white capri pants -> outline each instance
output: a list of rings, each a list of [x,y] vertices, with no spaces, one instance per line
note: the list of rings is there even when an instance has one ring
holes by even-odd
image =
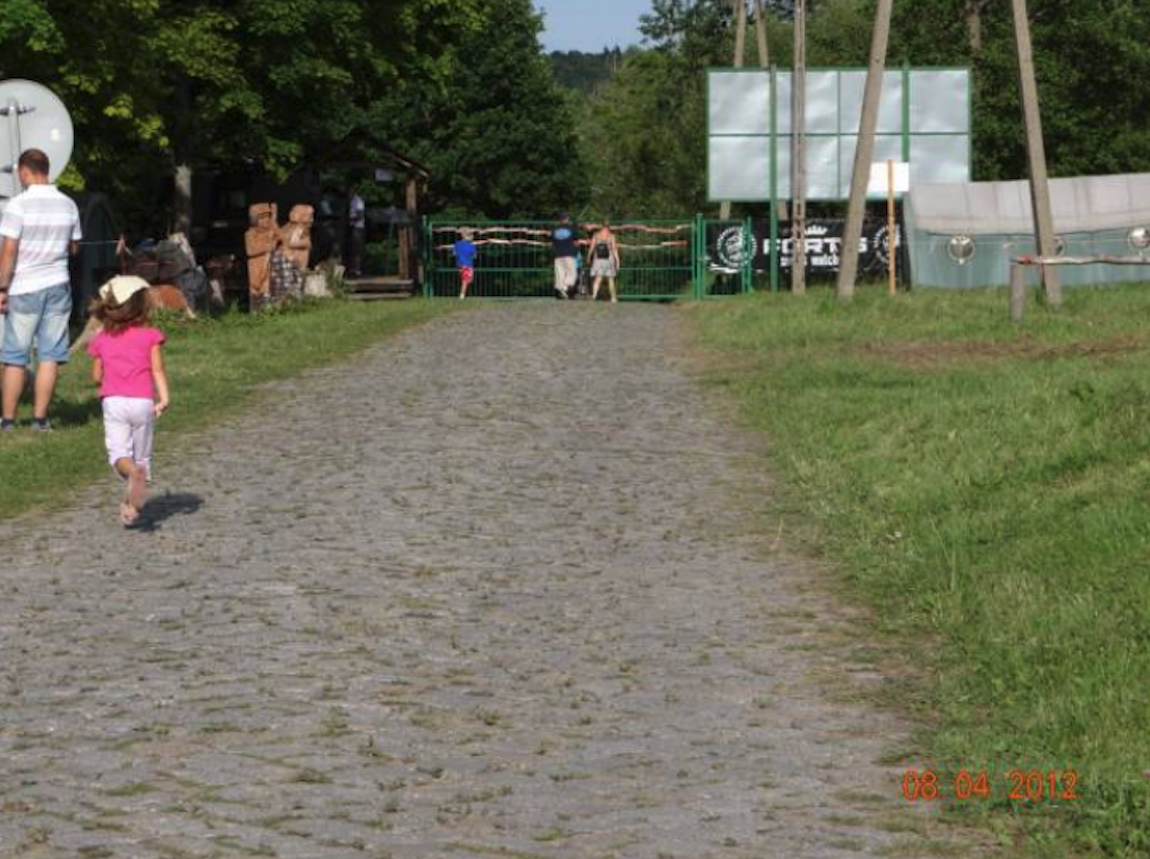
[[[154,434],[155,404],[153,399],[118,397],[107,397],[102,401],[105,430],[105,440],[110,464],[114,467],[119,459],[128,459],[146,468],[149,478]]]

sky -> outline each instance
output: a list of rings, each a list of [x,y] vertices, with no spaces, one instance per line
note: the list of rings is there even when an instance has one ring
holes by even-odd
[[[545,50],[577,50],[596,52],[605,47],[624,47],[639,43],[638,17],[650,9],[650,0],[534,0],[536,6],[545,13],[546,31],[541,35]]]

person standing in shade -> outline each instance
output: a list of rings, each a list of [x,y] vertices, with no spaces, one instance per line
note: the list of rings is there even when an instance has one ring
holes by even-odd
[[[25,191],[10,200],[0,221],[0,312],[3,316],[3,332],[0,361],[3,366],[1,431],[13,430],[34,342],[40,363],[35,380],[32,429],[42,431],[50,430],[48,411],[58,379],[58,368],[69,359],[69,324],[72,308],[68,255],[77,253],[81,230],[78,210],[74,202],[49,182],[50,162],[45,152],[33,148],[22,153],[17,164],[19,180]]]
[[[590,268],[590,274],[593,279],[592,300],[597,300],[603,279],[607,279],[611,303],[617,303],[616,279],[620,266],[619,249],[614,235],[607,220],[606,219],[594,234],[588,252],[588,264]]]
[[[577,283],[578,276],[576,263],[579,253],[577,232],[568,215],[565,213],[560,216],[560,222],[552,231],[551,237],[554,260],[554,288],[558,298],[566,300]]]
[[[349,194],[348,211],[349,241],[347,273],[349,277],[360,277],[362,273],[363,258],[365,245],[366,223],[366,207],[364,201],[359,195],[357,186],[352,186]]]

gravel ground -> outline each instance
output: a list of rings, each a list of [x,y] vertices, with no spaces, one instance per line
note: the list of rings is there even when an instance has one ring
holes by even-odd
[[[802,564],[786,558],[763,525],[764,484],[754,447],[706,398],[686,365],[681,313],[673,308],[534,303],[491,305],[438,320],[379,344],[356,360],[273,387],[259,407],[167,450],[160,430],[159,490],[139,530],[119,528],[112,482],[81,493],[70,511],[0,526],[0,855],[7,857],[516,857],[809,859],[921,854],[913,836],[896,833],[923,822],[897,803],[897,770],[878,761],[903,735],[903,726],[846,694],[867,669],[851,660],[845,619]]]

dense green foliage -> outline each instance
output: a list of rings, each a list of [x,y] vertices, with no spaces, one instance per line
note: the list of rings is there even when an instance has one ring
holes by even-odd
[[[596,183],[595,204],[600,209],[637,215],[700,210],[705,204],[705,71],[708,66],[729,66],[733,57],[732,8],[728,0],[654,0],[642,26],[648,49],[629,55],[610,85],[599,88],[586,109],[585,144],[597,176],[610,178]],[[1132,0],[1030,0],[1034,41],[1050,166],[1053,175],[1064,176],[1150,170],[1150,91],[1138,83],[1150,77],[1150,17]],[[968,66],[974,70],[975,179],[982,180],[1023,178],[1026,173],[1009,3],[984,0],[919,0],[896,4],[889,64]],[[810,6],[808,60],[811,65],[866,66],[875,0],[826,0]],[[793,53],[788,2],[767,4],[771,62],[787,69]],[[747,41],[747,64],[758,63],[753,30]]]
[[[529,0],[128,0],[9,0],[0,23],[0,75],[39,79],[57,91],[73,111],[78,132],[76,156],[65,186],[108,191],[131,223],[163,227],[166,183],[176,165],[262,168],[281,176],[323,155],[351,134],[367,158],[373,142],[388,142],[433,168],[431,209],[495,216],[548,215],[562,208],[652,216],[705,208],[705,68],[730,64],[733,51],[732,4],[727,0],[654,0],[642,23],[643,47],[544,55],[538,41],[543,21]],[[1150,77],[1150,20],[1131,0],[1030,0],[1051,170],[1057,176],[1150,169],[1150,92],[1138,83]],[[1016,178],[1025,174],[1009,4],[978,0],[919,0],[897,4],[890,63],[969,65],[975,70],[975,172],[978,179]],[[875,0],[820,0],[811,4],[809,60],[813,65],[864,65]],[[766,1],[771,61],[785,69],[792,55],[789,0]],[[748,63],[757,63],[753,30],[747,44]]]
[[[77,126],[77,153],[64,186],[108,191],[130,223],[162,228],[165,180],[179,163],[230,168],[249,166],[282,176],[323,155],[354,132],[369,157],[373,140],[413,149],[436,167],[436,199],[465,209],[500,214],[512,208],[554,208],[576,192],[578,182],[554,175],[560,154],[575,160],[574,121],[566,94],[556,87],[538,43],[541,20],[527,0],[220,0],[12,0],[0,21],[0,75],[30,77],[51,86],[68,104]],[[577,178],[581,172],[572,164],[567,176]]]
[[[753,425],[769,431],[772,463],[787,479],[787,508],[775,510],[788,532],[812,535],[812,549],[833,558],[854,592],[870,602],[896,656],[916,665],[918,681],[898,689],[897,706],[903,712],[914,703],[931,730],[918,745],[935,767],[994,772],[994,801],[959,804],[967,814],[988,814],[996,827],[1014,818],[1030,831],[1035,856],[1145,857],[1150,849],[1150,783],[1142,776],[1150,757],[1150,585],[1144,567],[1150,548],[1150,387],[1145,370],[1150,295],[1145,286],[1072,290],[1057,318],[1039,311],[1022,327],[1010,326],[1003,292],[925,293],[890,298],[865,292],[849,307],[827,294],[801,299],[766,295],[698,308],[701,337],[722,356],[712,380],[735,394]],[[1010,803],[1006,772],[1016,767],[1026,770],[1078,770],[1083,778],[1078,802]]]
[[[1051,174],[1065,176],[1150,171],[1150,91],[1139,83],[1150,77],[1150,20],[1144,3],[1126,0],[1030,0],[1036,65]],[[890,58],[895,63],[963,65],[973,67],[975,88],[975,172],[978,179],[1012,179],[1026,176],[1010,4],[976,0],[918,0],[913,4],[898,4]]]
[[[579,51],[554,51],[548,56],[556,80],[560,85],[587,95],[594,93],[599,86],[609,81],[622,63],[625,55],[624,51],[617,47],[612,49],[605,49],[597,53],[591,53]],[[637,49],[631,48],[628,53]]]
[[[212,319],[204,317],[195,322],[161,320],[169,339],[166,348],[173,406],[157,425],[159,462],[171,457],[180,434],[208,426],[251,404],[265,382],[287,378],[306,369],[342,359],[400,329],[457,309],[455,304],[417,301],[358,303],[330,300],[313,300],[255,316],[234,312]],[[0,518],[10,518],[38,508],[71,500],[78,488],[106,474],[100,401],[90,378],[89,358],[81,353],[61,377],[61,385],[53,406],[54,433],[46,435],[22,431],[0,436]]]
[[[609,85],[600,88],[587,103],[583,127],[584,144],[595,175],[593,204],[597,210],[625,215],[654,216],[671,212],[696,212],[706,208],[706,69],[731,65],[734,49],[732,5],[724,0],[654,0],[651,12],[643,17],[641,27],[647,49],[629,54]],[[858,0],[828,0],[812,7],[808,54],[811,64],[865,64],[870,35],[864,11]],[[790,10],[787,5],[767,4],[770,61],[786,66],[792,55],[792,26],[784,20]],[[747,41],[747,64],[758,64],[753,26]]]
[[[578,209],[586,199],[586,179],[576,135],[577,120],[574,94],[558,86],[538,41],[542,22],[529,0],[472,0],[485,21],[499,24],[470,29],[458,35],[446,58],[452,73],[444,80],[410,77],[391,93],[381,95],[372,114],[372,127],[431,168],[433,179],[433,208],[500,218],[515,216],[551,216],[564,209]]]

